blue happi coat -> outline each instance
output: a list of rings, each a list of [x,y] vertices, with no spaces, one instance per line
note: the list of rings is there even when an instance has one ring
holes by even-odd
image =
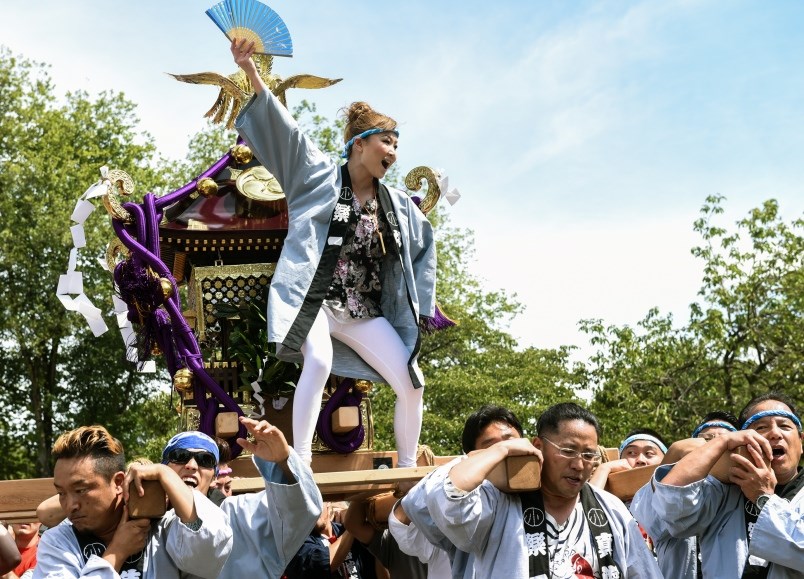
[[[290,225],[269,291],[268,308],[268,340],[277,344],[277,357],[289,361],[302,362],[301,346],[318,311],[301,311],[326,245],[340,242],[329,235],[333,214],[342,186],[341,169],[329,156],[320,151],[304,133],[284,106],[267,90],[251,98],[238,117],[236,128],[258,159],[277,179],[286,194]],[[435,307],[436,252],[431,225],[409,196],[393,188],[388,188],[393,214],[384,206],[389,221],[398,223],[400,253],[389,252],[383,264],[381,308],[384,316],[396,330],[410,354],[409,367],[413,384],[418,388],[425,382],[416,362],[420,341],[419,318],[433,316]],[[333,338],[334,350],[332,372],[337,375],[383,382],[381,376],[345,344]],[[325,278],[327,286],[331,281],[332,271]]]

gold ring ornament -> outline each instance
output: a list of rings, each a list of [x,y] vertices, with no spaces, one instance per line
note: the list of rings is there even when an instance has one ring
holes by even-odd
[[[108,270],[113,273],[117,264],[124,260],[128,259],[130,255],[130,251],[123,243],[120,239],[116,238],[108,244],[105,257]]]

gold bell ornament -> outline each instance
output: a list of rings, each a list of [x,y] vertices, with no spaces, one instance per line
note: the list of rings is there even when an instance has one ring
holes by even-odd
[[[192,371],[188,368],[180,368],[175,373],[173,379],[173,385],[176,390],[180,392],[185,392],[189,391],[193,388],[194,376]]]
[[[218,190],[218,185],[213,179],[209,178],[201,178],[197,183],[196,187],[198,192],[205,197],[209,198],[210,197],[217,194]]]
[[[231,151],[233,157],[238,164],[246,164],[250,162],[253,158],[253,154],[251,150],[247,145],[243,144],[238,144],[233,147]]]

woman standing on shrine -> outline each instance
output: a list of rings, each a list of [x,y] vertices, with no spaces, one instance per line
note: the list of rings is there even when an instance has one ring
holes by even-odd
[[[436,255],[431,225],[409,196],[380,182],[395,161],[399,133],[394,120],[373,110],[367,103],[355,102],[346,110],[344,165],[338,166],[303,134],[293,117],[267,89],[252,60],[254,44],[234,38],[231,45],[232,56],[251,81],[256,93],[240,114],[235,125],[262,164],[276,177],[286,194],[290,227],[268,292],[268,340],[277,344],[277,357],[304,364],[294,397],[293,420],[294,449],[309,463],[312,457],[311,444],[326,382],[330,374],[386,382],[397,394],[394,425],[399,467],[414,467],[422,420],[423,376],[416,361],[420,345],[420,320],[434,316]]]

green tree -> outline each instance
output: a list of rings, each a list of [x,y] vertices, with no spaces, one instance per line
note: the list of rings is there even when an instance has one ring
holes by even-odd
[[[147,383],[153,376],[134,373],[132,366],[124,361],[121,337],[113,330],[97,339],[92,337],[81,315],[66,311],[54,294],[59,275],[65,272],[71,246],[70,217],[77,199],[89,184],[99,179],[99,168],[104,165],[127,169],[138,184],[157,181],[150,166],[155,149],[148,135],[138,130],[135,106],[120,94],[106,92],[93,99],[83,92],[69,93],[62,99],[57,99],[45,65],[12,56],[8,50],[0,48],[0,215],[0,282],[3,293],[0,308],[0,398],[9,417],[17,417],[7,424],[0,447],[17,445],[23,451],[5,453],[1,476],[45,476],[51,471],[50,448],[57,434],[78,424],[104,423],[127,444],[132,434],[125,429],[127,417],[152,392]],[[80,253],[77,269],[83,273],[84,293],[107,313],[111,308],[109,274],[101,269],[96,259],[112,233],[101,208],[84,223],[88,247]]]
[[[180,409],[178,396],[173,392],[160,391],[145,400],[131,412],[131,432],[135,434],[129,441],[126,447],[126,453],[129,460],[138,457],[145,457],[155,462],[160,461],[162,450],[173,435],[178,431]]]
[[[703,242],[691,251],[705,263],[699,302],[692,303],[687,323],[676,327],[671,316],[651,310],[636,328],[607,326],[600,320],[582,320],[581,326],[597,349],[587,368],[589,379],[597,388],[592,407],[603,419],[609,435],[607,442],[612,445],[633,427],[652,426],[670,438],[686,438],[704,413],[719,408],[736,412],[753,396],[770,391],[786,392],[800,405],[804,399],[801,352],[804,345],[804,235],[804,221],[797,219],[787,224],[780,216],[777,201],[769,200],[738,221],[732,232],[715,222],[723,212],[723,197],[708,197],[694,226]]]
[[[586,320],[581,322],[581,329],[591,335],[591,342],[597,349],[586,365],[588,380],[597,386],[591,408],[603,423],[603,442],[608,446],[617,446],[629,430],[639,427],[654,428],[669,439],[688,437],[696,419],[711,409],[726,409],[723,403],[716,398],[708,380],[710,363],[708,354],[697,339],[685,328],[675,328],[671,315],[662,316],[657,309],[652,309],[634,328],[627,326],[605,326],[601,320]]]
[[[747,216],[737,222],[736,231],[730,232],[714,223],[714,219],[723,212],[723,196],[714,196],[707,199],[695,228],[703,238],[703,244],[693,249],[693,254],[705,261],[701,304],[693,304],[691,311],[691,329],[701,338],[707,350],[716,354],[716,381],[720,386],[721,397],[729,405],[742,404],[750,397],[773,390],[787,393],[801,402],[804,398],[804,362],[802,358],[804,347],[804,222],[801,218],[786,223],[780,216],[778,203],[772,199],[751,210]]]

